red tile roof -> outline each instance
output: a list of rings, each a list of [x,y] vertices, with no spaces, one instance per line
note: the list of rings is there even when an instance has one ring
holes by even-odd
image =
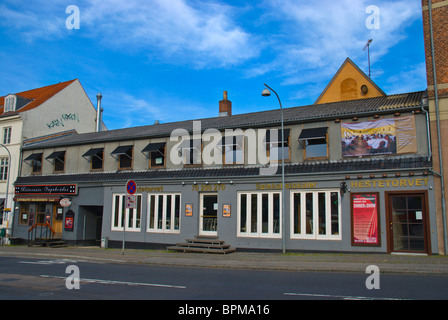
[[[63,82],[43,87],[21,92],[14,94],[17,96],[23,97],[32,100],[27,104],[15,112],[21,112],[30,110],[37,107],[65,88],[78,79],[74,79],[69,81]],[[3,114],[4,110],[4,100],[5,96],[0,97],[0,114]]]

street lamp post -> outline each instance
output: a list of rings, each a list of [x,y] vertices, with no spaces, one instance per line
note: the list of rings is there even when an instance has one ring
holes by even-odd
[[[283,142],[284,144],[284,118],[282,105],[279,97],[275,90],[274,90],[266,84],[264,84],[266,88],[262,92],[262,96],[267,97],[271,95],[269,90],[274,92],[279,102],[281,113],[281,137],[280,142],[281,140],[282,158],[282,206],[281,204],[282,212],[282,249],[283,255],[286,251],[286,229],[285,205],[285,167],[284,160],[285,158]]]

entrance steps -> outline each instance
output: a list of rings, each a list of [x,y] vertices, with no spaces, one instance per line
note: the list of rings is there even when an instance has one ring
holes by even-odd
[[[32,244],[35,247],[49,247],[54,248],[67,247],[67,245],[65,241],[60,238],[49,238],[51,239],[45,238],[36,238]]]
[[[174,246],[167,247],[167,250],[172,250],[184,252],[209,253],[225,254],[234,252],[237,250],[228,244],[225,244],[225,240],[219,240],[217,236],[195,236],[195,239],[186,239],[184,243],[178,243]]]

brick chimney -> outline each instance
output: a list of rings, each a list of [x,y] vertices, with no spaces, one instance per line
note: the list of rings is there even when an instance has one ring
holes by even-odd
[[[219,115],[220,117],[225,116],[231,116],[232,114],[232,102],[228,100],[227,95],[227,91],[224,91],[223,94],[223,100],[219,101]]]

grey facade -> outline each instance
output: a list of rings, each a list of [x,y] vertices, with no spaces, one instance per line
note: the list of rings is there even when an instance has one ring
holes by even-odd
[[[63,211],[62,239],[79,243],[99,241],[108,238],[108,246],[121,247],[124,236],[127,247],[166,247],[198,235],[218,237],[239,250],[281,250],[283,233],[287,250],[301,251],[374,252],[408,251],[435,254],[439,252],[434,199],[432,167],[426,115],[425,91],[406,94],[285,109],[285,138],[282,142],[273,132],[267,137],[265,129],[280,129],[280,114],[278,110],[146,126],[141,127],[75,135],[24,147],[22,171],[16,182],[16,201],[21,204],[15,208],[14,237],[27,239],[30,222],[24,216],[30,218],[30,206],[44,202],[50,212]],[[343,138],[342,124],[362,123],[382,119],[410,119],[413,131],[412,148],[403,152],[394,151],[365,154],[343,155],[349,149],[340,144]],[[359,194],[373,197],[376,216],[373,226],[375,235],[366,237],[363,213],[356,209]],[[45,189],[36,189],[38,194],[27,193],[27,188],[38,185],[55,186],[75,185],[77,191],[70,194],[45,193]],[[137,182],[136,209],[126,209],[126,183],[130,180]],[[279,158],[281,150],[285,150],[285,202],[282,201],[281,168]],[[175,131],[193,136],[191,142],[171,138]],[[65,155],[63,165],[55,172],[55,153]],[[33,158],[40,155],[43,162],[36,174]],[[72,204],[61,209],[58,200],[68,198]],[[221,141],[227,128],[235,138]],[[66,228],[67,217],[73,217],[73,229]],[[204,159],[211,153],[215,161]],[[260,152],[253,144],[266,148]]]

